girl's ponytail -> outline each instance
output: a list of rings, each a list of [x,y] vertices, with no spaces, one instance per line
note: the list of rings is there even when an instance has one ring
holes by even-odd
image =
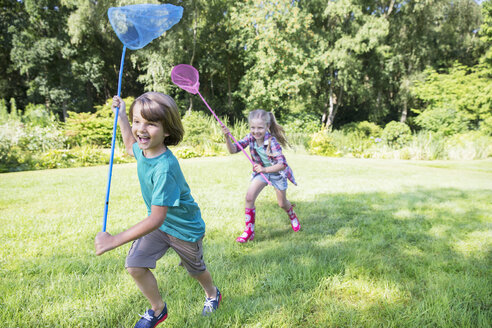
[[[270,131],[271,133],[283,147],[288,146],[289,144],[286,137],[285,132],[282,126],[278,124],[273,113],[272,112],[268,112],[268,113],[270,120]]]

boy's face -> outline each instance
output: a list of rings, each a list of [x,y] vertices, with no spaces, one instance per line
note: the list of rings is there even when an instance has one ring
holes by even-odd
[[[150,158],[155,157],[163,153],[166,149],[164,142],[165,137],[169,136],[169,134],[165,133],[161,122],[152,122],[148,121],[141,116],[141,109],[137,107],[133,110],[132,127],[132,131],[133,135],[137,142],[140,149],[142,149],[145,156]]]
[[[250,125],[250,131],[253,136],[256,140],[258,144],[263,143],[265,135],[268,129],[268,127],[265,121],[261,119],[253,119],[249,121]]]

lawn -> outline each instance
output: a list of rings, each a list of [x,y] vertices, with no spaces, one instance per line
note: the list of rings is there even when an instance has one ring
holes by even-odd
[[[400,161],[318,157],[293,152],[286,155],[294,170],[299,186],[289,186],[288,197],[294,203],[303,229],[296,233],[291,230],[287,215],[277,206],[273,189],[265,189],[257,201],[256,240],[241,246],[234,241],[243,229],[244,197],[249,181],[249,163],[242,155],[180,160],[183,170],[208,227],[204,245],[207,265],[223,294],[221,306],[216,314],[207,318],[200,317],[204,296],[197,282],[188,276],[172,250],[161,260],[154,271],[169,310],[169,317],[160,327],[489,327],[492,321],[492,161]],[[0,238],[4,243],[0,250],[0,327],[132,327],[148,305],[123,267],[129,244],[98,257],[94,255],[94,236],[101,229],[108,167],[95,167],[0,174]],[[107,231],[117,233],[143,218],[146,211],[140,195],[135,163],[114,166]]]

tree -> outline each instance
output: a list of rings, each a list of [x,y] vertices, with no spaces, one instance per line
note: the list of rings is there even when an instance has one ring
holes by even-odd
[[[411,81],[429,65],[437,69],[452,66],[455,59],[464,62],[476,62],[477,57],[472,53],[476,42],[476,31],[480,23],[478,5],[472,0],[460,0],[451,2],[446,0],[412,1],[403,1],[395,0],[393,10],[386,16],[390,24],[390,31],[387,42],[390,49],[390,53],[385,64],[391,77],[388,84],[391,100],[396,105],[395,109],[387,119],[393,120],[398,119],[402,122],[406,122],[409,112],[408,108],[412,106],[411,87]]]
[[[378,72],[377,65],[380,59],[374,62],[373,58],[384,57],[385,48],[383,42],[388,33],[388,22],[377,12],[370,10],[370,3],[351,0],[329,1],[316,0],[318,1],[301,1],[301,7],[311,13],[314,19],[313,29],[316,35],[316,42],[312,56],[314,63],[317,67],[319,79],[316,88],[315,99],[318,99],[316,105],[323,108],[323,122],[327,128],[331,128],[340,108],[352,107],[357,111],[360,104],[368,102],[372,98],[376,98],[371,91],[376,80],[371,73]]]
[[[182,3],[176,0],[176,4],[183,6],[184,12],[181,21],[162,37],[154,41],[147,47],[135,55],[135,60],[141,63],[143,71],[139,78],[146,88],[161,91],[173,95],[180,108],[188,108],[188,110],[208,110],[201,101],[194,101],[196,97],[178,89],[170,82],[170,72],[174,65],[183,63],[193,65],[200,73],[200,91],[215,110],[218,115],[227,115],[233,118],[242,117],[243,104],[241,98],[234,94],[244,71],[242,63],[241,50],[231,42],[233,30],[229,29],[228,18],[231,7],[237,2],[233,0],[195,0]]]
[[[11,58],[13,36],[27,23],[27,16],[22,3],[16,0],[0,0],[0,62],[2,63],[0,66],[0,99],[6,100],[12,98],[16,98],[20,106],[26,105],[24,96],[26,89],[22,76],[19,73]]]
[[[26,83],[28,100],[34,103],[44,103],[52,112],[61,114],[65,111],[72,95],[70,89],[73,79],[67,60],[63,56],[63,49],[68,40],[67,35],[63,33],[67,11],[65,7],[61,6],[59,1],[53,0],[26,0],[22,2],[27,18],[24,26],[20,27],[13,36],[12,41],[11,59],[15,68],[23,75]]]
[[[483,22],[480,29],[480,38],[483,43],[486,47],[484,54],[481,58],[481,60],[484,64],[488,66],[489,71],[489,75],[492,75],[492,0],[483,1],[482,8]]]
[[[286,0],[273,2],[269,1],[252,0],[238,3],[231,9],[229,16],[229,28],[234,36],[228,43],[236,49],[241,49],[241,55],[244,60],[244,76],[240,79],[239,91],[235,93],[242,98],[248,110],[259,108],[275,111],[276,115],[280,116],[291,111],[298,111],[310,108],[307,100],[314,90],[314,83],[317,78],[316,68],[311,65],[310,58],[314,44],[314,34],[311,29],[312,21],[312,15],[301,10],[295,2]]]
[[[75,96],[74,103],[78,104],[74,111],[92,111],[95,105],[104,103],[108,99],[117,93],[117,86],[123,45],[117,37],[110,24],[107,14],[109,7],[127,5],[129,1],[106,0],[102,1],[80,0],[64,0],[61,2],[71,10],[70,14],[67,18],[67,31],[70,41],[64,49],[66,58],[70,63],[70,69],[78,85]],[[137,96],[143,92],[143,86],[137,81],[142,68],[134,59],[135,55],[134,51],[127,51],[123,73],[122,96]]]

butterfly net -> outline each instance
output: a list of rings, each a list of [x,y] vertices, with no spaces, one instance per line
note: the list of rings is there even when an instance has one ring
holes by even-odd
[[[172,69],[171,76],[172,82],[182,89],[193,94],[197,94],[199,89],[199,74],[197,70],[193,67],[185,64],[181,64],[176,66]]]
[[[110,23],[121,42],[128,48],[134,50],[142,48],[156,38],[157,38],[174,25],[180,21],[183,13],[183,8],[179,6],[175,6],[170,4],[139,4],[120,7],[113,7],[108,9],[108,15]]]

